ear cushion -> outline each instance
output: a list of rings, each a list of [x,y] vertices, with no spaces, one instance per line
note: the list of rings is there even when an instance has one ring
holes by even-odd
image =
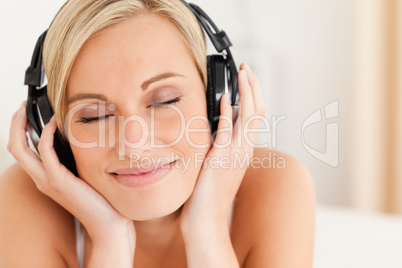
[[[214,141],[216,135],[220,113],[220,101],[222,96],[225,92],[226,86],[226,61],[222,55],[211,55],[207,57],[207,69],[208,81],[206,97],[207,98],[207,102],[208,118],[212,136]]]
[[[47,97],[47,85],[40,90],[44,90],[44,92],[40,94],[37,98],[37,104],[39,107],[40,115],[45,125],[49,122],[54,113],[51,105]]]
[[[54,135],[54,148],[60,162],[65,166],[76,176],[78,175],[74,158],[71,148],[68,142],[63,139],[61,134],[58,129],[57,129]],[[45,86],[43,93],[39,96],[38,96],[36,101],[39,108],[40,116],[45,125],[49,122],[54,113],[51,105],[48,99],[47,93],[47,89]],[[40,122],[36,122],[37,125],[41,125]],[[37,133],[39,137],[41,133]],[[40,120],[39,118],[35,120]]]
[[[65,141],[59,131],[59,129],[57,129],[54,136],[54,148],[58,157],[60,162],[76,176],[78,177],[78,172],[77,172],[75,160],[70,146],[68,142]]]

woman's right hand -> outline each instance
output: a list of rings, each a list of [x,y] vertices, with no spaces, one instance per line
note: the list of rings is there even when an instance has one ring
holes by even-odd
[[[79,220],[85,227],[94,245],[110,246],[113,241],[113,252],[119,244],[126,248],[126,252],[134,257],[135,241],[136,239],[134,225],[132,220],[128,219],[115,210],[105,198],[93,188],[83,180],[73,175],[59,160],[53,147],[54,134],[57,128],[57,124],[54,115],[47,125],[43,129],[38,147],[40,157],[29,148],[26,133],[26,126],[27,122],[25,101],[13,116],[10,129],[10,135],[7,149],[22,167],[30,176],[40,191],[48,196],[67,210]]]

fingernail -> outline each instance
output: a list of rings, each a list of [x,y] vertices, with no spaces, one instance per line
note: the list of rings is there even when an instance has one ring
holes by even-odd
[[[250,66],[246,63],[245,64],[245,70],[250,71],[251,73],[251,69]]]
[[[22,113],[24,111],[25,107],[21,105],[18,110],[18,115]]]

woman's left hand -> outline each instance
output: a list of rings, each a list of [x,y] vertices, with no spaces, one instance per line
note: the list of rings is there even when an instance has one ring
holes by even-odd
[[[255,144],[258,134],[255,129],[258,129],[261,125],[261,117],[265,115],[265,108],[260,87],[257,78],[251,71],[247,64],[242,64],[239,73],[239,89],[240,99],[239,116],[233,127],[232,118],[232,109],[228,94],[223,95],[220,105],[221,109],[221,116],[218,125],[217,135],[213,145],[205,157],[197,182],[196,186],[192,194],[185,204],[181,213],[181,228],[184,233],[207,233],[212,230],[215,231],[223,231],[222,228],[228,230],[228,223],[231,205],[239,188],[249,164],[252,158]]]

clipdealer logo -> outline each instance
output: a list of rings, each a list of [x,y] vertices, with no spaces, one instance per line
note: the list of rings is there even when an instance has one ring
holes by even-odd
[[[328,104],[324,107],[325,119],[323,119],[321,108],[312,113],[303,123],[301,131],[302,142],[303,146],[312,156],[321,161],[327,164],[332,167],[337,167],[339,164],[339,122],[329,122],[325,124],[326,128],[325,151],[321,152],[313,148],[306,143],[304,133],[307,128],[315,124],[320,123],[324,123],[328,120],[339,118],[339,102],[338,100]]]

